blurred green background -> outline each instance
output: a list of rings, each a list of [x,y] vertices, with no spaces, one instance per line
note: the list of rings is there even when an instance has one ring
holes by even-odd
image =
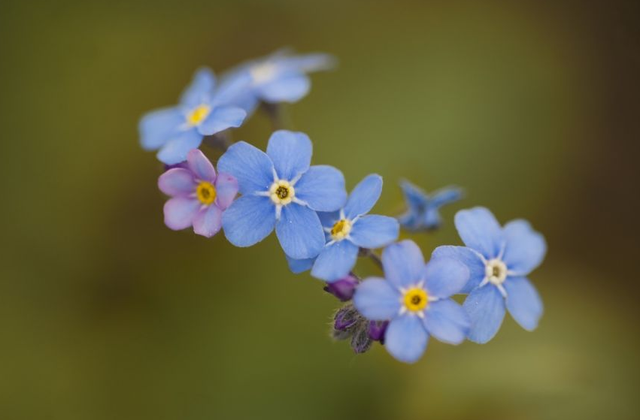
[[[0,7],[0,120],[2,124],[2,247],[0,266],[0,418],[5,419],[495,419],[640,419],[638,314],[638,173],[640,40],[637,2],[375,1],[57,1],[3,1]],[[141,114],[173,103],[198,66],[207,64],[218,71],[284,46],[332,53],[341,60],[337,71],[314,75],[311,95],[289,109],[294,128],[307,132],[315,143],[314,162],[335,165],[345,172],[349,189],[370,172],[382,173],[386,182],[377,213],[396,214],[402,209],[397,181],[404,176],[430,190],[449,184],[465,186],[468,198],[443,212],[448,222],[438,234],[414,236],[427,254],[437,245],[459,243],[451,218],[457,209],[479,205],[489,206],[502,222],[523,216],[548,237],[549,253],[544,265],[530,276],[542,294],[547,309],[537,332],[527,333],[508,318],[498,336],[484,347],[469,342],[455,348],[432,340],[423,361],[410,366],[396,362],[380,347],[356,357],[346,345],[327,338],[331,313],[338,305],[309,274],[292,276],[273,237],[250,249],[235,249],[220,235],[211,240],[166,229],[161,221],[164,198],[155,185],[162,168],[152,154],[139,149],[136,125]],[[258,114],[233,135],[264,147],[272,129],[264,115]],[[376,269],[363,261],[362,274]]]

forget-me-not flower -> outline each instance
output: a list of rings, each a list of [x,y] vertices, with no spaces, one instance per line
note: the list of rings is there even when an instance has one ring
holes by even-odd
[[[316,53],[301,55],[292,55],[290,51],[285,49],[277,51],[269,56],[242,64],[223,77],[222,85],[237,83],[237,79],[250,79],[250,83],[247,89],[240,91],[233,103],[243,108],[250,114],[254,111],[259,102],[272,103],[293,103],[298,101],[309,92],[311,83],[307,73],[331,69],[335,64],[335,59],[328,54]]]
[[[212,164],[200,150],[196,149],[188,152],[186,167],[179,167],[170,169],[159,177],[158,184],[161,191],[172,197],[166,203],[164,207],[165,225],[174,230],[181,230],[193,225],[194,233],[207,237],[215,235],[220,229],[222,225],[222,214],[232,202],[238,191],[237,181],[230,175],[222,173],[217,174]]]
[[[313,145],[305,133],[281,130],[273,133],[269,141],[266,153],[245,142],[240,142],[231,146],[218,162],[218,169],[232,175],[238,180],[241,196],[223,215],[223,225],[226,236],[231,243],[240,247],[248,247],[261,241],[275,229],[282,248],[289,257],[299,259],[313,258],[319,254],[325,243],[325,236],[317,211],[334,211],[342,207],[346,200],[344,177],[340,171],[330,166],[320,165],[310,166]]]
[[[140,141],[143,148],[147,150],[153,150],[160,149],[157,155],[158,159],[169,166],[186,160],[188,151],[199,148],[204,136],[212,135],[232,127],[240,127],[246,116],[246,111],[236,106],[231,106],[228,101],[238,96],[240,91],[246,88],[249,82],[248,78],[237,77],[232,83],[228,83],[223,87],[216,89],[216,80],[211,70],[203,68],[196,73],[189,87],[183,92],[178,106],[153,111],[145,115],[139,123]]]
[[[402,215],[398,219],[402,227],[410,231],[432,230],[438,228],[442,223],[441,217],[439,211],[441,207],[461,199],[463,194],[462,189],[455,187],[447,187],[429,194],[417,186],[405,180],[400,183],[404,195],[407,207],[407,211]]]
[[[306,260],[300,261],[288,261],[292,271],[297,272],[312,265],[311,274],[315,277],[330,282],[335,281],[347,276],[356,263],[360,248],[373,249],[385,246],[395,241],[399,234],[399,225],[397,220],[391,217],[378,215],[367,215],[379,199],[383,184],[382,178],[376,174],[371,174],[364,178],[354,189],[347,200],[344,208],[339,211],[328,213],[319,213],[326,235],[326,245],[315,261]]]
[[[547,249],[544,237],[533,229],[526,220],[514,220],[501,227],[491,212],[482,206],[467,210],[459,211],[455,217],[455,224],[459,234],[466,247],[454,246],[445,246],[437,248],[433,254],[433,258],[446,257],[455,258],[467,265],[470,270],[470,278],[462,293],[470,293],[463,305],[470,317],[472,324],[468,339],[478,343],[485,343],[492,339],[499,329],[507,309],[516,321],[526,330],[532,330],[536,328],[543,311],[542,301],[538,293],[526,276],[543,261]]]
[[[354,297],[354,305],[361,314],[370,320],[379,321],[390,320],[385,335],[385,346],[390,354],[398,360],[408,363],[416,362],[424,353],[430,335],[441,341],[452,344],[458,344],[464,341],[469,327],[469,319],[462,307],[449,297],[460,292],[469,279],[469,270],[463,263],[450,258],[440,258],[432,260],[426,265],[420,249],[414,242],[407,240],[387,246],[382,253],[382,261],[385,278],[366,278],[357,288]]]

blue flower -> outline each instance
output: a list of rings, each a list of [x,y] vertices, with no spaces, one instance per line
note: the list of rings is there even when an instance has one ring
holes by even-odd
[[[415,185],[406,180],[401,182],[401,186],[407,205],[407,212],[398,218],[401,226],[407,230],[412,231],[432,230],[438,228],[442,222],[439,210],[444,205],[460,200],[464,194],[461,189],[454,187],[447,187],[430,194],[428,194]]]
[[[423,355],[430,335],[441,341],[452,344],[458,344],[464,341],[469,327],[469,319],[462,307],[449,297],[454,294],[459,293],[469,279],[469,270],[465,265],[451,258],[438,258],[425,265],[422,253],[414,242],[406,240],[387,247],[382,254],[383,267],[386,280],[381,278],[368,278],[357,287],[354,299],[354,305],[363,316],[374,321],[390,320],[385,336],[385,346],[391,355],[402,362],[411,363],[415,362]]]
[[[204,68],[196,72],[192,82],[183,93],[178,106],[153,111],[145,115],[139,123],[140,143],[145,150],[155,150],[160,149],[157,155],[158,159],[169,166],[186,160],[189,150],[198,149],[205,135],[212,135],[232,127],[240,127],[246,116],[246,112],[241,108],[229,105],[229,101],[238,95],[249,83],[248,78],[237,77],[234,82],[215,90],[215,78],[211,70]]]
[[[379,199],[382,189],[383,182],[380,175],[372,174],[363,179],[354,189],[348,199],[344,208],[339,211],[319,214],[326,234],[326,244],[316,260],[289,261],[290,268],[296,273],[313,267],[311,273],[314,277],[330,282],[338,280],[348,275],[356,263],[360,247],[371,249],[383,247],[395,241],[399,234],[399,224],[394,218],[377,215],[367,215]]]
[[[330,166],[310,166],[312,151],[312,143],[306,134],[281,130],[273,133],[269,141],[266,153],[245,142],[239,142],[231,146],[218,162],[219,171],[230,174],[238,180],[241,196],[228,208],[223,216],[223,226],[226,236],[231,243],[240,247],[252,246],[267,237],[274,229],[284,251],[289,257],[298,259],[313,258],[319,254],[325,243],[324,232],[317,211],[334,211],[342,207],[346,200],[344,177],[340,171]]]
[[[462,240],[467,247],[453,246],[438,247],[433,254],[434,258],[447,257],[456,259],[466,264],[470,270],[470,278],[462,293],[470,293],[463,305],[470,317],[472,323],[469,339],[478,343],[486,343],[494,337],[500,327],[507,309],[518,323],[526,330],[532,330],[536,328],[543,311],[542,301],[538,293],[526,276],[543,261],[547,249],[544,237],[533,229],[526,220],[514,220],[501,227],[491,212],[482,206],[460,211],[455,215],[455,225]]]
[[[318,53],[293,56],[289,50],[279,50],[269,56],[242,64],[223,77],[223,85],[236,84],[238,79],[244,80],[249,78],[251,82],[248,89],[241,91],[233,103],[245,109],[249,113],[253,112],[260,101],[267,103],[279,103],[283,102],[292,103],[297,102],[309,92],[311,83],[307,73],[331,69],[335,64],[335,59],[330,55]]]

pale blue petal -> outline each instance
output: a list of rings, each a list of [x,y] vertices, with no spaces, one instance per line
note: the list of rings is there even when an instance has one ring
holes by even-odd
[[[204,135],[212,135],[232,127],[237,127],[241,126],[246,116],[246,111],[241,108],[233,106],[218,106],[213,109],[207,117],[197,128],[200,133]]]
[[[194,175],[197,179],[206,181],[211,182],[215,182],[216,178],[216,174],[215,170],[213,166],[207,157],[198,149],[194,149],[189,152],[187,156],[187,163],[189,168]]]
[[[276,225],[276,234],[285,253],[292,258],[297,259],[306,259],[316,257],[322,250],[325,244],[325,238],[324,231],[316,212],[305,206],[292,203],[282,207],[282,211],[281,216]]]
[[[480,255],[475,251],[467,247],[455,246],[441,246],[436,248],[432,254],[432,259],[441,258],[443,257],[456,259],[466,265],[469,270],[469,280],[459,293],[468,293],[479,285],[485,277],[485,265]]]
[[[429,295],[441,298],[447,298],[454,294],[460,293],[460,290],[467,284],[469,277],[469,270],[466,265],[455,259],[442,257],[431,260],[425,268],[426,289]]]
[[[220,83],[214,94],[212,101],[212,104],[217,105],[219,104],[238,105],[242,98],[248,96],[254,96],[251,90],[252,79],[250,74],[245,70],[241,71],[238,71],[224,78]]]
[[[397,240],[399,233],[399,224],[397,220],[391,217],[378,215],[367,215],[359,218],[353,225],[349,238],[353,243],[360,247],[372,249],[383,247]]]
[[[504,243],[504,239],[501,228],[494,216],[489,210],[483,207],[477,207],[467,210],[461,210],[455,216],[455,224],[461,238],[465,245],[477,251],[487,259],[491,259],[498,256]]]
[[[354,189],[349,196],[344,209],[345,215],[348,219],[352,219],[358,216],[368,213],[376,203],[381,195],[383,183],[382,177],[376,174],[371,174],[364,178]]]
[[[316,260],[312,270],[311,275],[317,278],[330,282],[336,281],[348,275],[355,265],[358,257],[359,248],[347,240],[343,240],[330,245],[326,245]]]
[[[416,210],[413,211],[422,212],[426,206],[428,201],[428,196],[421,188],[406,180],[401,180],[400,185],[406,200],[409,207]]]
[[[542,301],[537,291],[528,279],[521,277],[512,278],[508,277],[504,284],[507,294],[506,305],[512,317],[525,329],[530,331],[536,328],[543,312],[543,306]]]
[[[308,170],[310,165],[312,154],[312,142],[306,134],[299,132],[294,132],[286,130],[277,130],[271,136],[267,148],[267,153],[271,159],[278,175],[280,179],[291,180]]]
[[[291,103],[296,102],[305,96],[310,91],[310,80],[306,75],[293,73],[279,76],[273,80],[257,87],[257,94],[263,101],[271,103],[287,102]]]
[[[393,357],[402,362],[409,363],[414,363],[420,359],[426,349],[428,341],[428,334],[419,317],[410,315],[404,315],[393,319],[389,324],[385,336],[385,346],[387,350]]]
[[[203,136],[194,129],[189,129],[182,132],[174,137],[160,149],[157,156],[160,161],[168,165],[171,165],[186,161],[188,152],[199,147],[202,141]]]
[[[212,71],[208,68],[200,68],[195,74],[191,83],[182,94],[180,99],[180,103],[185,106],[191,108],[210,101],[215,84],[215,77]]]
[[[290,257],[285,254],[290,270],[295,274],[299,274],[303,272],[311,269],[316,259],[315,258],[305,259],[294,259]]]
[[[460,344],[465,340],[470,328],[470,321],[467,314],[461,305],[450,299],[445,299],[429,303],[425,313],[424,324],[430,334],[439,340],[446,343],[453,344]]]
[[[245,194],[268,191],[274,181],[273,174],[273,164],[267,154],[245,142],[241,141],[232,145],[221,157],[218,162],[218,171],[232,175],[238,182],[240,193]]]
[[[505,313],[505,301],[499,290],[493,284],[488,284],[472,291],[464,302],[463,307],[469,316],[471,322],[471,326],[469,334],[469,340],[482,344],[491,340],[497,333],[502,323]]]
[[[295,193],[297,198],[307,203],[314,210],[324,212],[332,212],[340,209],[345,204],[347,193],[346,195],[344,176],[340,171],[333,167],[324,165],[313,165],[309,169],[295,185]]]
[[[278,58],[276,61],[280,66],[286,70],[297,71],[306,73],[333,69],[337,64],[336,58],[328,54],[322,53],[312,53],[303,55]]]
[[[353,299],[355,308],[365,317],[370,320],[378,321],[382,321],[391,319],[398,315],[401,307],[401,294],[387,281],[380,278],[371,277],[366,279],[357,286]]]
[[[423,280],[425,263],[424,258],[420,249],[413,241],[407,240],[392,244],[385,248],[382,254],[382,260],[385,276],[395,287],[400,288],[406,287],[414,285]]]
[[[428,207],[424,213],[422,219],[423,217],[422,223],[425,229],[435,229],[442,225],[442,220],[438,208],[434,207]]]
[[[520,275],[527,275],[541,264],[545,256],[547,247],[543,235],[535,231],[527,221],[523,220],[515,220],[506,224],[503,230],[506,243],[503,259],[509,270],[516,272]]]
[[[320,219],[323,226],[329,228],[333,227],[335,223],[339,221],[340,219],[340,212],[338,211],[335,211],[331,212],[318,212],[318,215]]]
[[[193,223],[194,232],[199,235],[209,238],[218,233],[222,226],[222,210],[215,205],[211,205],[206,208],[201,210],[194,218]]]
[[[435,207],[440,207],[447,204],[460,200],[464,196],[464,192],[461,188],[450,186],[441,189],[432,193],[430,201],[430,204]]]
[[[179,127],[185,123],[185,118],[180,109],[176,107],[171,107],[149,112],[142,117],[139,123],[140,144],[146,150],[156,150],[173,138],[179,131]]]
[[[251,246],[261,241],[269,235],[273,230],[276,223],[275,212],[275,206],[269,197],[246,195],[235,200],[227,210],[223,213],[222,221],[226,238],[234,245],[240,247],[246,247]]]
[[[158,188],[164,193],[170,196],[186,196],[194,193],[196,188],[196,184],[190,171],[183,168],[173,168],[162,174],[158,180]]]

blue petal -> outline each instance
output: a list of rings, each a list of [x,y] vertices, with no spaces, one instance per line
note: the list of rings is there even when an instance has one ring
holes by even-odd
[[[308,170],[310,165],[312,153],[312,142],[306,134],[299,132],[293,132],[285,130],[274,131],[270,138],[267,149],[267,153],[272,160],[277,173],[280,179],[291,180]]]
[[[336,222],[340,220],[340,212],[338,211],[334,211],[332,212],[318,212],[318,215],[320,219],[323,226],[329,228],[333,227]]]
[[[249,96],[254,97],[251,86],[252,79],[248,71],[238,71],[223,78],[215,92],[212,100],[212,104],[227,104],[231,105],[240,102],[242,98]]]
[[[543,260],[545,256],[547,247],[544,237],[539,233],[535,231],[527,221],[523,220],[515,220],[506,224],[503,231],[506,242],[503,259],[509,270],[516,272],[520,275],[527,275],[537,267]]]
[[[504,284],[507,294],[506,305],[512,317],[525,329],[530,331],[535,329],[543,312],[543,305],[540,296],[535,288],[528,279],[521,277],[517,277],[513,278],[509,277]]]
[[[470,321],[466,312],[461,306],[451,299],[445,299],[429,303],[425,313],[424,324],[430,334],[439,340],[446,343],[453,344],[459,344],[464,341],[469,331],[470,325]]]
[[[422,223],[425,229],[435,229],[439,227],[442,223],[441,217],[439,211],[436,207],[430,207],[424,212],[423,217]]]
[[[410,315],[404,315],[396,318],[391,321],[387,329],[385,336],[385,346],[387,350],[393,357],[402,362],[411,363],[418,361],[426,349],[428,340],[428,334],[419,317]]]
[[[144,115],[140,121],[139,125],[140,143],[145,150],[154,150],[159,148],[176,135],[179,131],[179,127],[185,123],[185,117],[179,108],[174,107],[172,108],[166,108],[150,112]]]
[[[270,158],[263,152],[255,147],[245,142],[241,141],[231,146],[220,158],[218,164],[218,171],[232,175],[237,179],[239,186],[239,190],[241,194],[249,194],[255,192],[268,191],[271,185],[274,181],[273,176],[273,165]]]
[[[405,240],[400,242],[393,244],[384,249],[382,256],[382,260],[385,276],[393,285],[399,288],[406,287],[414,285],[423,279],[425,262],[420,248],[413,241]]]
[[[200,133],[204,135],[212,135],[232,127],[239,127],[243,122],[246,116],[246,112],[242,108],[231,106],[220,106],[214,108],[210,114],[207,117],[197,128]]]
[[[232,244],[239,247],[246,247],[251,246],[261,241],[269,235],[273,230],[276,222],[275,213],[275,206],[268,197],[250,195],[246,195],[235,200],[227,210],[223,214],[222,221],[225,235]]]
[[[419,230],[421,226],[419,214],[414,211],[413,209],[409,208],[406,213],[398,217],[398,221],[403,228],[410,231],[414,231]]]
[[[408,205],[416,211],[421,212],[427,204],[428,200],[427,194],[419,187],[406,180],[402,180],[400,184],[402,190]]]
[[[344,204],[346,200],[346,194],[344,177],[342,173],[334,167],[323,165],[313,165],[307,171],[295,185],[295,193],[297,198],[306,202],[314,210],[324,212],[332,212],[340,209]]]
[[[286,70],[292,71],[293,70],[305,73],[331,69],[335,67],[338,61],[332,55],[321,53],[313,53],[297,56],[287,57],[283,57],[276,60],[279,66],[280,66]]]
[[[311,269],[316,259],[315,258],[305,259],[294,259],[290,257],[285,254],[290,270],[295,274],[299,274],[303,272]]]
[[[306,259],[316,257],[322,250],[325,244],[325,235],[321,224],[319,218],[315,212],[307,207],[293,203],[282,207],[282,212],[279,220],[276,225],[276,234],[285,253],[292,258],[297,259]]]
[[[348,219],[352,219],[358,216],[366,214],[371,210],[378,200],[381,194],[383,184],[382,177],[376,174],[371,174],[364,178],[354,189],[351,193],[347,201],[344,209],[345,215]]]
[[[188,129],[172,139],[162,147],[157,154],[157,158],[162,162],[166,164],[171,165],[186,161],[188,152],[199,147],[202,141],[203,136],[194,129]]]
[[[482,344],[491,340],[497,333],[502,323],[505,313],[505,303],[503,297],[495,285],[488,284],[471,292],[465,301],[463,307],[469,316],[471,322],[471,326],[469,334],[469,340]]]
[[[310,91],[310,80],[306,75],[293,73],[277,77],[271,81],[257,87],[257,94],[263,101],[271,103],[288,102],[292,103],[296,102],[305,96]]]
[[[501,228],[494,216],[489,210],[483,207],[477,207],[467,210],[461,210],[455,216],[455,224],[462,241],[469,247],[479,252],[489,260],[498,256],[504,243],[504,239]]]
[[[432,255],[432,259],[443,258],[452,258],[457,260],[466,265],[469,270],[469,280],[459,293],[468,293],[479,285],[485,277],[485,265],[478,253],[467,247],[455,246],[440,246],[433,251]]]
[[[367,215],[359,218],[353,225],[350,235],[350,240],[359,247],[373,249],[385,246],[397,240],[399,233],[399,224],[397,220],[391,217],[376,215]]]
[[[372,277],[366,279],[357,286],[355,294],[353,298],[356,309],[365,317],[370,320],[381,321],[392,319],[399,313],[401,306],[400,300],[401,298],[400,293],[386,280],[379,278]]]
[[[463,198],[464,194],[463,190],[457,187],[449,186],[435,192],[433,192],[430,200],[430,204],[435,207],[440,207],[447,204],[457,201]]]
[[[441,298],[447,298],[454,294],[459,293],[462,288],[467,284],[469,277],[469,269],[462,263],[454,259],[441,257],[430,261],[425,268],[426,289],[429,295]]]
[[[180,103],[185,106],[191,108],[210,101],[215,84],[215,77],[212,71],[208,68],[200,68],[195,74],[191,83],[182,94],[180,99]]]
[[[330,245],[326,245],[316,260],[310,275],[329,282],[335,281],[348,275],[351,270],[355,266],[358,255],[359,248],[347,240],[343,240]]]

